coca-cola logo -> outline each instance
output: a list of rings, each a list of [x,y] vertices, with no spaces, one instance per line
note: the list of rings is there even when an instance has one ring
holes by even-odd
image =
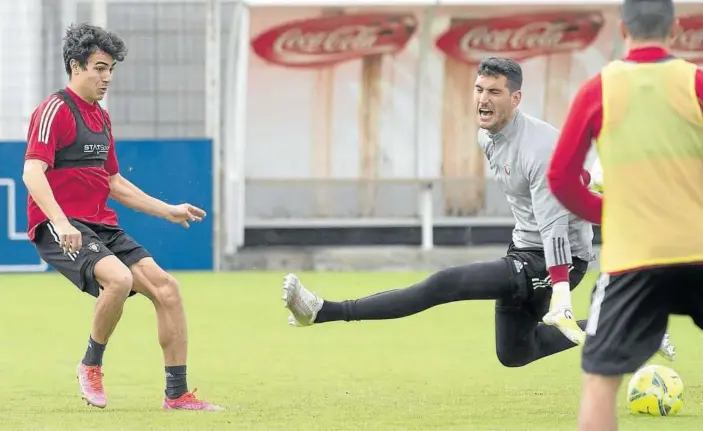
[[[604,17],[601,12],[566,12],[531,14],[509,17],[467,20],[449,29],[436,39],[436,47],[450,57],[475,64],[490,55],[499,55],[519,61],[538,56],[562,52],[571,52],[585,49],[595,40],[604,24]]]
[[[371,55],[399,53],[417,29],[417,20],[413,14],[357,14],[335,16],[290,22],[267,30],[255,37],[251,44],[253,51],[265,61],[282,66],[293,67],[320,68]]]

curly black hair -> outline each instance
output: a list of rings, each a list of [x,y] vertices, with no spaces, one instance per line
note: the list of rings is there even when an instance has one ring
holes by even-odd
[[[507,84],[511,93],[521,89],[523,79],[521,66],[515,61],[511,59],[502,57],[489,57],[482,60],[478,67],[478,75],[494,77],[503,76],[507,77]]]
[[[66,74],[71,75],[71,68],[70,64],[71,60],[76,60],[83,70],[86,68],[87,62],[89,57],[98,50],[100,50],[110,55],[115,61],[120,62],[125,59],[127,52],[127,48],[122,38],[114,32],[107,31],[100,27],[86,23],[77,24],[73,24],[68,27],[63,42],[63,57]]]

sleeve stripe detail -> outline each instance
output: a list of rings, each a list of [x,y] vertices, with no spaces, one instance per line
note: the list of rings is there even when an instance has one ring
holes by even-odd
[[[52,124],[57,112],[64,102],[60,98],[56,97],[48,101],[42,112],[40,120],[38,142],[46,144],[49,140]]]
[[[554,255],[556,265],[560,265],[567,264],[568,260],[566,251],[565,246],[565,242],[564,238],[558,237],[560,238],[552,238],[553,255]]]

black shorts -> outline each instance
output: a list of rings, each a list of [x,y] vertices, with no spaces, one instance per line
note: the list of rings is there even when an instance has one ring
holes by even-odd
[[[72,225],[82,233],[82,248],[77,252],[65,254],[59,243],[59,239],[52,224],[45,222],[37,226],[35,233],[35,246],[42,259],[68,279],[82,291],[95,297],[99,296],[101,287],[95,278],[94,269],[97,262],[107,256],[114,255],[128,267],[151,255],[119,227],[90,223],[73,219],[69,219]],[[134,295],[135,291],[131,291],[130,296]]]
[[[667,328],[669,316],[673,314],[690,316],[698,327],[703,328],[703,265],[677,265],[631,271],[616,275],[602,274],[597,282],[592,294],[588,323],[586,329],[587,335],[582,354],[582,368],[586,373],[604,375],[620,375],[633,373],[654,355],[660,346]]]
[[[532,315],[538,323],[549,310],[552,293],[551,277],[548,271],[543,250],[537,248],[533,249],[517,248],[511,242],[505,257],[503,257],[510,269],[513,287],[512,298],[496,302],[496,307],[520,307]],[[569,267],[569,279],[571,291],[577,287],[585,275],[588,269],[588,262],[572,255],[572,263]]]

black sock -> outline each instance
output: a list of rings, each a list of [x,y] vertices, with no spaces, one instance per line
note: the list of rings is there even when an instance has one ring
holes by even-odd
[[[314,323],[321,323],[342,320],[344,320],[344,307],[342,302],[338,302],[324,301],[321,309],[319,310]]]
[[[89,366],[102,366],[103,355],[107,344],[102,344],[98,343],[92,339],[92,336],[90,336],[88,346],[84,357],[82,361],[83,364]]]
[[[171,399],[175,399],[188,392],[186,373],[186,365],[180,366],[165,366],[166,378],[166,396]]]
[[[359,299],[337,302],[325,301],[322,307],[316,316],[315,323],[320,323],[336,321],[345,321],[378,320],[401,318],[424,310],[438,304],[427,292],[430,286],[424,282],[402,289],[395,289],[377,293]]]

